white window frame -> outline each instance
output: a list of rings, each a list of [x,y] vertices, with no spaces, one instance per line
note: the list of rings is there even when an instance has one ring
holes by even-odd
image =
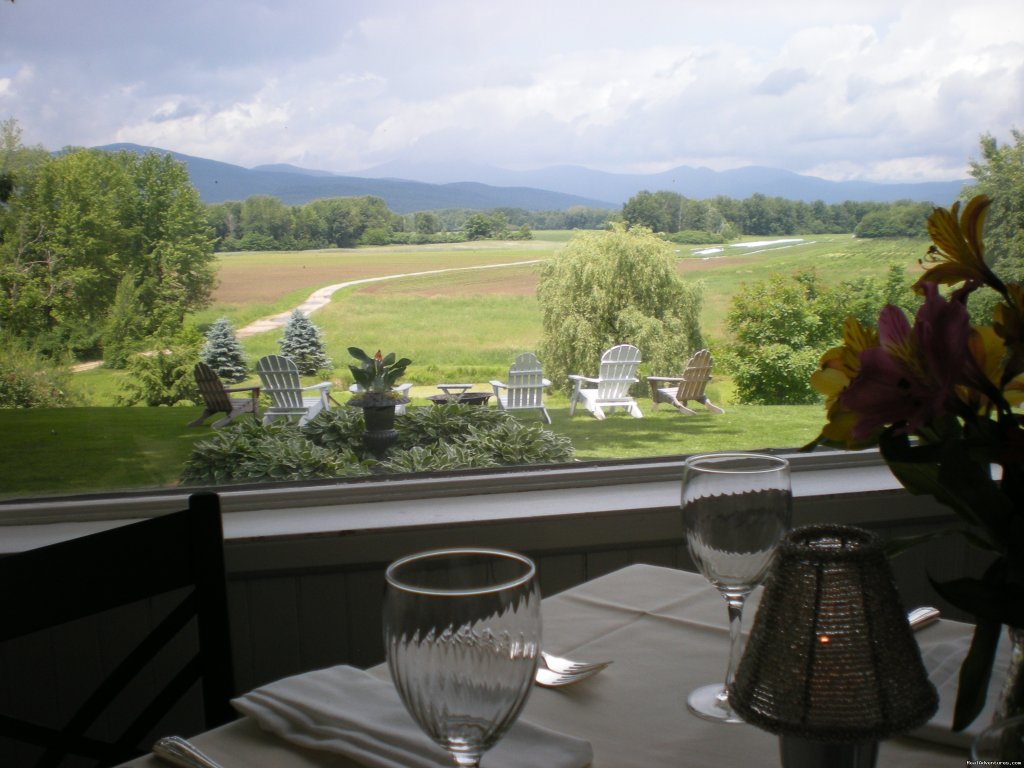
[[[677,508],[683,456],[639,460],[587,463],[517,470],[477,471],[318,483],[261,484],[212,488],[221,494],[226,538],[243,540],[438,527],[471,523],[496,523],[538,518],[564,518],[576,516],[611,516]],[[929,500],[912,499],[899,485],[876,450],[856,452],[820,451],[809,453],[774,450],[791,461],[795,510],[849,524],[878,519],[878,504],[889,499],[899,500],[902,517],[928,517],[942,510]],[[121,524],[125,521],[181,509],[192,487],[169,491],[0,502],[0,552],[17,551]]]

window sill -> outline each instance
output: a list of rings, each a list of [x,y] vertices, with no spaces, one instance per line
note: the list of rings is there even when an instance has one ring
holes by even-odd
[[[675,524],[683,457],[660,460],[606,463],[517,471],[484,472],[343,483],[221,488],[226,540],[246,541],[485,524],[510,523],[533,519],[617,518],[647,513],[649,523],[661,518],[665,524]],[[879,503],[897,503],[901,520],[934,517],[944,512],[930,499],[910,496],[901,488],[875,451],[791,454],[795,524],[826,518],[851,525],[879,519]],[[188,491],[181,489],[172,492],[0,503],[0,526],[5,526],[0,552],[19,551],[118,525],[123,521],[183,508]]]

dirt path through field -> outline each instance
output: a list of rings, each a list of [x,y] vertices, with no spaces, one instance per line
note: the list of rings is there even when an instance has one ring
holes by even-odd
[[[329,303],[333,294],[339,290],[356,285],[380,282],[402,278],[425,276],[454,272],[501,268],[541,263],[541,259],[466,267],[458,267],[359,279],[326,286],[315,291],[301,304],[293,309],[254,321],[235,332],[238,338],[248,337],[280,328],[285,325],[293,311],[297,309],[307,316]]]
[[[339,290],[356,285],[380,282],[402,278],[415,277],[462,271],[492,269],[541,263],[542,259],[522,261],[466,267],[458,267],[359,279],[326,286],[315,291],[301,304],[295,308],[308,315],[329,303],[333,294]],[[252,322],[236,332],[238,338],[248,337],[284,327],[294,309]],[[102,361],[91,361],[77,364],[71,367],[72,372],[80,372],[97,368],[102,365]]]

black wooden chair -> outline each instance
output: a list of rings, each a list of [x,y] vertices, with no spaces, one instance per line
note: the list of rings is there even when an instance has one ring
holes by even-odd
[[[188,509],[60,543],[0,558],[0,658],[7,666],[0,666],[0,766],[60,766],[66,757],[75,765],[111,766],[149,751],[155,736],[168,735],[176,715],[195,722],[198,708],[202,709],[199,731],[232,720],[233,678],[227,607],[222,529],[218,496],[210,492],[191,495]],[[23,697],[9,688],[20,676],[27,689]],[[79,684],[91,665],[99,670],[87,683]],[[33,670],[32,674],[18,669],[21,656]]]

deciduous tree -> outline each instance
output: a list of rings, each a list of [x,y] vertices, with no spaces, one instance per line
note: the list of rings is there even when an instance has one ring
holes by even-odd
[[[186,312],[206,305],[214,281],[212,248],[203,207],[183,165],[167,156],[76,150],[48,160],[19,176],[0,223],[0,325],[31,342],[38,348],[56,354],[66,350],[94,355],[103,347],[117,288],[127,274],[135,281],[140,337],[180,325]]]
[[[665,375],[680,371],[690,353],[704,345],[698,320],[703,302],[703,284],[682,279],[668,245],[645,228],[616,225],[608,232],[576,234],[567,246],[543,264],[537,295],[542,309],[543,337],[541,352],[546,372],[556,386],[568,389],[568,373],[596,374],[601,352],[615,344],[632,343],[639,348],[645,362],[644,371]]]
[[[981,158],[971,163],[971,174],[977,181],[976,185],[964,193],[971,195],[986,193],[991,199],[987,216],[985,240],[987,257],[996,262],[996,270],[1011,268],[1024,277],[1024,131],[1012,130],[1013,143],[1000,145],[992,135],[984,135],[981,140]]]

